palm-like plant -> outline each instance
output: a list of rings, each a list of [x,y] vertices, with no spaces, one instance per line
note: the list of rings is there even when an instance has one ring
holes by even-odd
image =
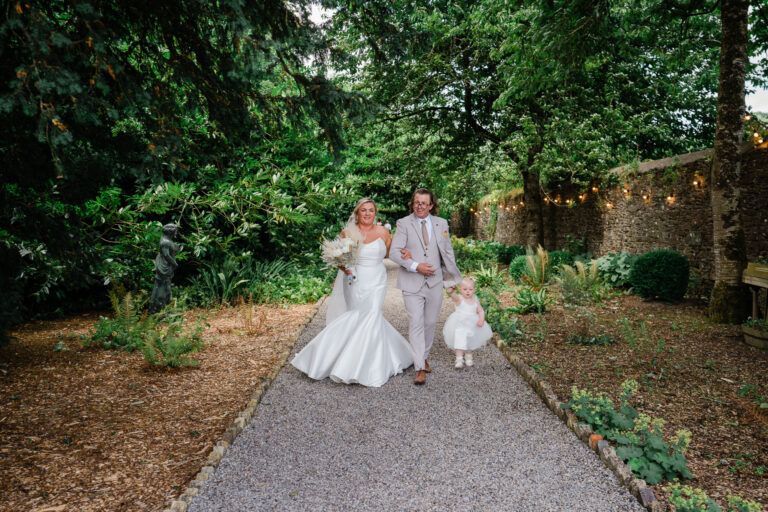
[[[593,260],[590,265],[589,269],[581,262],[576,262],[574,266],[566,265],[562,265],[560,272],[556,279],[560,284],[562,288],[562,292],[565,302],[573,304],[579,304],[600,298],[600,291],[603,285],[603,280],[600,274],[597,262]]]
[[[522,277],[522,281],[537,291],[545,287],[547,283],[550,263],[548,252],[539,244],[535,254],[529,246],[526,251],[527,264]]]

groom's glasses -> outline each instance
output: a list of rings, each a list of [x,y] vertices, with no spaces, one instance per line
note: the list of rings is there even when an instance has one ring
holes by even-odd
[[[414,202],[414,206],[422,207],[426,207],[431,205],[431,202]]]

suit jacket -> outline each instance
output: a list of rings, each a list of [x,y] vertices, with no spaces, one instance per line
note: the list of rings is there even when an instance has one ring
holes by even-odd
[[[404,291],[413,293],[418,292],[425,283],[430,288],[449,280],[460,281],[462,277],[456,264],[448,227],[447,220],[431,215],[432,231],[428,245],[424,244],[422,237],[420,220],[414,213],[397,221],[397,228],[390,249],[389,258],[401,266],[398,276],[397,288]],[[412,272],[408,270],[414,262],[431,264],[435,270],[435,274],[428,278],[417,272]],[[400,249],[408,249],[411,253],[413,259],[402,259]]]

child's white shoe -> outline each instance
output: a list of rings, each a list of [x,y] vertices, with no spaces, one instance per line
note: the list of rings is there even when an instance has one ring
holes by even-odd
[[[466,354],[464,358],[465,360],[465,365],[468,367],[472,367],[474,363],[473,362],[473,358],[472,354]]]
[[[464,366],[464,361],[463,357],[459,356],[460,357],[456,357],[454,368],[457,369],[462,369]]]

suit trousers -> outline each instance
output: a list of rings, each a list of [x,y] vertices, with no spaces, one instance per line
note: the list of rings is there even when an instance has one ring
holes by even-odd
[[[404,291],[402,292],[405,304],[405,308],[409,317],[409,338],[414,354],[414,370],[425,370],[425,363],[433,343],[436,326],[443,300],[443,288],[440,284],[429,288],[425,283],[418,292],[413,293]]]

